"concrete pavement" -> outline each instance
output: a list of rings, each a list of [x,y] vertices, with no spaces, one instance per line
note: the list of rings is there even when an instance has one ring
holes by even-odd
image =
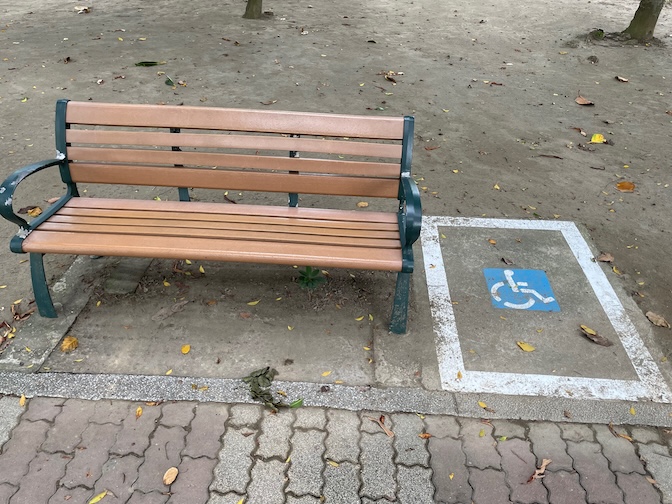
[[[570,503],[597,502],[646,504],[672,502],[672,432],[652,427],[614,427],[615,436],[606,425],[471,419],[441,415],[385,414],[384,424],[394,436],[388,436],[377,422],[380,412],[311,408],[300,408],[272,414],[261,406],[242,404],[201,403],[184,401],[157,404],[123,401],[32,398],[22,408],[17,397],[5,396],[1,400],[0,504],[85,503],[107,491],[101,503],[210,503],[370,503],[374,502],[425,503]],[[180,472],[170,487],[161,481],[166,469],[175,466]],[[531,479],[546,458],[551,460],[541,478]]]

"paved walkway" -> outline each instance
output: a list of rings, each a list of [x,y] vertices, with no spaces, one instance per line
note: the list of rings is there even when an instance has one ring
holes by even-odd
[[[607,426],[565,423],[494,421],[410,414],[389,414],[383,424],[394,433],[390,438],[375,420],[381,414],[305,407],[273,414],[260,406],[186,402],[151,404],[117,401],[88,401],[72,399],[32,398],[22,408],[17,397],[0,397],[0,504],[86,503],[107,490],[100,502],[137,504],[342,503],[398,502],[403,503],[624,503],[642,504],[672,502],[672,433],[661,428],[615,427],[616,432],[628,437],[616,437]],[[180,469],[176,481],[168,487],[162,483],[163,474],[171,465]],[[529,480],[544,459],[551,459],[543,478]],[[427,440],[419,435],[423,433],[432,434]]]

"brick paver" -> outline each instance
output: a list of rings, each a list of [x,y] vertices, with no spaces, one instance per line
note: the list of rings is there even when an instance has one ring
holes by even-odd
[[[171,504],[203,504],[207,503],[209,496],[208,488],[212,480],[214,467],[216,466],[217,460],[204,457],[193,459],[188,457],[184,457],[178,466],[179,472],[178,476],[174,483],[169,488],[171,494],[170,501]],[[165,486],[162,492],[165,492]]]
[[[524,504],[547,503],[547,492],[540,480],[529,481],[530,477],[534,474],[536,469],[535,458],[531,451],[529,442],[518,439],[513,439],[505,441],[499,442],[497,448],[502,458],[502,468],[506,476],[507,483],[511,490],[511,500]]]
[[[575,469],[579,472],[581,485],[586,491],[589,502],[600,502],[606,504],[618,504],[623,502],[623,494],[617,485],[615,476],[609,469],[607,459],[602,455],[600,445],[596,443],[586,441],[582,442],[578,442],[568,441],[568,452],[574,461]]]
[[[160,424],[157,428],[154,434],[150,445],[144,453],[144,461],[139,470],[138,481],[137,479],[135,487],[146,494],[153,491],[160,492],[168,490],[161,480],[164,473],[171,467],[177,467],[180,463],[180,453],[184,447],[186,432],[183,428],[177,427],[166,427]]]
[[[204,403],[196,406],[195,411],[195,415],[190,425],[190,431],[187,436],[186,440],[186,444],[183,454],[192,458],[198,458],[202,456],[216,459],[220,448],[220,439],[225,431],[225,423],[228,418],[228,409],[227,405],[212,403]]]
[[[73,458],[67,463],[65,476],[61,479],[61,484],[69,488],[80,486],[92,488],[97,480],[101,475],[102,467],[109,457],[109,450],[114,443],[120,426],[113,424],[100,424],[90,423],[82,436],[82,442],[77,447]]]
[[[549,491],[549,504],[583,504],[587,503],[585,490],[581,487],[578,473],[562,470],[564,471],[548,471],[542,481],[544,485]]]
[[[509,504],[509,490],[506,485],[504,472],[492,469],[482,469],[472,468],[470,471],[470,483],[473,488],[473,504]]]
[[[472,491],[469,481],[469,474],[466,464],[466,458],[462,450],[462,444],[460,440],[449,438],[438,438],[432,437],[429,441],[429,451],[431,455],[431,466],[433,470],[433,480],[436,490],[436,501],[448,504],[470,502]]]
[[[625,495],[625,504],[661,504],[661,497],[651,482],[647,481],[646,477],[638,473],[627,474],[617,473],[617,483],[623,491]]]
[[[394,499],[396,493],[395,468],[393,460],[394,456],[391,438],[382,433],[374,434],[363,433],[361,437],[360,445],[361,445],[362,482],[363,482],[361,494],[372,499],[380,499],[385,498],[389,500]]]
[[[68,460],[59,453],[53,454],[41,452],[30,462],[29,470],[18,490],[10,499],[10,504],[19,504],[46,503],[49,499],[57,490],[57,482],[62,478],[65,473],[65,467]],[[33,484],[25,484],[29,481],[33,482]]]
[[[308,494],[319,497],[322,493],[323,483],[322,477],[324,444],[325,432],[314,430],[307,431],[296,431],[291,438],[290,465],[288,471],[289,483],[286,489],[298,496]]]
[[[42,445],[41,449],[45,451],[53,453],[58,452],[73,453],[74,449],[81,441],[81,435],[87,427],[90,419],[94,412],[95,402],[90,401],[70,400],[65,402],[60,413],[55,418],[53,426],[49,429],[46,441]]]

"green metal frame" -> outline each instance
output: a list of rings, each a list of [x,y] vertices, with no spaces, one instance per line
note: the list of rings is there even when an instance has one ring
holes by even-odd
[[[180,201],[190,201],[190,198],[188,188],[184,187],[180,187],[178,190],[178,196]],[[180,128],[170,128],[170,133],[175,133],[179,134],[181,130]],[[182,150],[179,146],[172,146],[171,149],[173,151],[177,151],[178,152]],[[175,164],[174,167],[183,167],[184,165],[179,164]]]
[[[299,199],[299,193],[288,193],[288,207],[298,207]],[[299,157],[299,151],[289,151],[289,158],[295,158]],[[294,137],[298,138],[301,136],[297,134],[290,134],[290,138],[294,138]],[[289,174],[299,174],[299,171],[290,171]]]

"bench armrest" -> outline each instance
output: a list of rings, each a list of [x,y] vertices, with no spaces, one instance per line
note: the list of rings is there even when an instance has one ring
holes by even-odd
[[[0,216],[13,223],[19,226],[23,232],[28,232],[30,226],[27,221],[15,214],[12,206],[14,193],[19,183],[29,176],[46,168],[61,164],[63,159],[51,159],[32,164],[18,170],[9,175],[0,186]]]
[[[399,196],[400,204],[399,221],[402,246],[406,247],[410,246],[418,239],[421,229],[422,212],[419,189],[408,173],[402,173],[400,180],[400,192]]]

